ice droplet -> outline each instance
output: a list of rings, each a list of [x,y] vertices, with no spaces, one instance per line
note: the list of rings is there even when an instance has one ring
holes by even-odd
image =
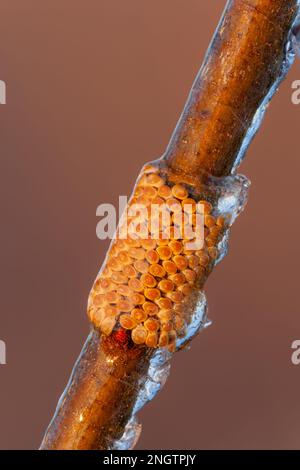
[[[295,53],[300,57],[300,13],[298,13],[298,15],[295,21],[292,31],[292,42]]]
[[[178,338],[176,344],[177,349],[180,349],[184,347],[200,330],[205,328],[209,326],[211,322],[207,320],[207,302],[205,294],[201,292],[199,300],[193,314],[192,314],[185,336],[182,338]]]
[[[170,361],[172,354],[168,350],[164,349],[158,349],[154,354],[150,361],[150,365],[148,371],[147,376],[141,380],[140,385],[140,389],[133,412],[135,414],[148,402],[152,400],[164,385],[167,379],[170,372]]]
[[[243,175],[232,175],[222,178],[220,178],[218,182],[214,182],[218,187],[218,192],[217,211],[219,215],[224,215],[225,217],[230,214],[230,224],[231,226],[238,216],[244,209],[246,205],[248,198],[248,192],[250,185],[250,181]]]
[[[136,417],[132,417],[130,421],[126,424],[125,430],[121,438],[115,442],[111,450],[132,450],[135,446],[137,443],[141,433],[142,429],[142,424],[138,423]]]

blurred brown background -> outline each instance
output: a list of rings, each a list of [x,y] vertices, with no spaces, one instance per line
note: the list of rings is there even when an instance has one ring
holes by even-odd
[[[141,165],[163,153],[226,1],[205,1],[195,0],[2,0],[0,7],[1,20],[0,41],[1,79],[7,83],[7,105],[0,107],[1,164],[0,181],[1,198],[0,337],[7,345],[7,366],[0,366],[0,449],[37,448],[88,331],[85,308],[88,293],[109,244],[96,239],[96,207],[103,202],[117,203],[119,194],[129,194]],[[300,338],[299,299],[300,224],[298,214],[300,160],[298,150],[300,108],[291,103],[291,83],[300,77],[299,60],[271,104],[262,128],[240,170],[252,180],[249,205],[232,230],[230,254],[211,276],[207,288],[212,326],[193,342],[191,350],[176,355],[167,385],[155,400],[139,414],[144,428],[137,448],[160,449],[299,448],[300,394],[300,368],[291,364],[291,342]]]

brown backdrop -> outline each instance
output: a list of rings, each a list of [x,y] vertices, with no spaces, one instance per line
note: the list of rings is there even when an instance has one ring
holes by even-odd
[[[0,106],[1,165],[0,186],[1,191],[0,338],[6,341],[8,365],[0,367],[0,447],[4,449],[37,448],[88,331],[85,309],[87,295],[107,248],[107,242],[100,242],[95,235],[97,205],[103,202],[117,203],[119,194],[128,194],[143,163],[157,157],[163,153],[226,1],[174,0],[2,0],[0,7],[1,22],[0,37],[1,79],[7,82],[7,106]],[[299,298],[300,223],[298,217],[299,184],[298,127],[300,107],[291,104],[291,82],[300,78],[299,61],[272,103],[262,128],[240,170],[252,180],[250,203],[232,231],[230,255],[215,271],[207,286],[212,326],[194,341],[190,351],[179,353],[174,359],[171,377],[160,395],[139,414],[144,428],[137,448],[202,448],[299,448],[300,404],[299,400],[300,368],[291,364],[291,342],[300,337]]]

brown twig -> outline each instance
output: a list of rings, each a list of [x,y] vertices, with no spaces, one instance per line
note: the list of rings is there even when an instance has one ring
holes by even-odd
[[[175,175],[177,181],[187,182],[199,176],[203,170],[215,176],[228,175],[236,163],[246,138],[253,132],[253,119],[259,107],[272,93],[274,86],[282,76],[282,68],[290,29],[296,14],[297,0],[234,0],[229,2],[203,66],[195,83],[183,113],[165,155],[165,159],[171,178]],[[140,380],[148,368],[154,349],[134,344],[126,333],[121,330],[115,331],[110,336],[100,335],[98,331],[93,329],[74,369],[72,376],[42,443],[41,449],[107,449],[112,447],[115,440],[121,437],[130,418],[140,386]]]

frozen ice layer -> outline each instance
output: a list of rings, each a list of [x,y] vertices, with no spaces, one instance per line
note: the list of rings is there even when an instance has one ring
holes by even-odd
[[[142,424],[138,423],[135,417],[133,417],[127,424],[123,435],[119,440],[115,441],[115,442],[111,450],[130,450],[134,448],[140,436],[142,429]]]

